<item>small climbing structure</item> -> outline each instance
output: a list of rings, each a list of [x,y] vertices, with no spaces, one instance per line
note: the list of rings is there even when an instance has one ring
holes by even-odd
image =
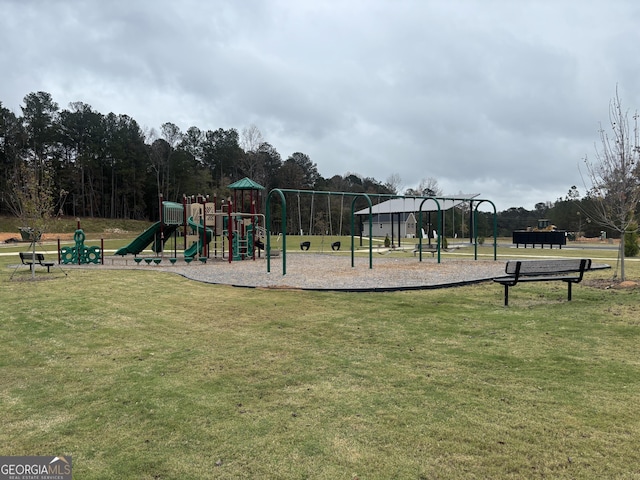
[[[99,264],[101,260],[102,251],[100,247],[96,246],[87,246],[84,244],[85,234],[82,229],[77,229],[74,234],[75,247],[67,247],[67,246],[60,248],[60,261],[64,264]]]

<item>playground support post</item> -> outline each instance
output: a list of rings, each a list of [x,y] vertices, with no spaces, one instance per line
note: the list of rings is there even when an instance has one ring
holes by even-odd
[[[208,258],[209,256],[207,237],[207,215],[206,206],[209,199],[209,196],[199,196],[199,203],[201,204],[203,211],[203,227],[204,237],[205,241],[202,247],[202,256]]]
[[[252,260],[256,260],[255,245],[256,237],[257,233],[256,224],[256,209],[255,200],[252,200],[251,205],[251,220],[252,232],[251,245],[248,244],[248,237],[247,240],[247,248],[250,248],[252,253]]]
[[[214,223],[213,233],[214,245],[214,257],[218,257],[218,232],[223,232],[224,221],[222,220],[224,216],[223,211],[223,207],[224,199],[218,205],[218,199],[216,194],[214,194],[213,199]],[[221,246],[222,251],[221,255],[224,256],[224,240],[222,237]],[[218,213],[219,210],[220,216]]]
[[[232,222],[233,220],[233,202],[229,196],[228,202],[227,215],[228,213],[227,234],[228,242],[229,246],[228,255],[228,263],[232,263],[233,251],[233,234],[234,230]]]
[[[363,196],[367,200],[369,209],[369,268],[373,269],[373,239],[372,232],[373,228],[372,213],[372,203],[368,194],[361,193],[363,194],[354,194],[351,207],[351,264],[352,268],[355,267],[355,203],[359,196]]]
[[[283,275],[286,275],[286,199],[282,190],[280,189],[274,189],[267,195],[266,206],[266,212],[265,229],[267,238],[266,239],[266,249],[267,273],[271,272],[270,264],[271,258],[271,234],[270,230],[271,222],[271,198],[273,193],[277,193],[279,196],[281,201],[282,217],[282,237],[283,241],[282,250],[282,255]]]
[[[159,192],[158,197],[159,202],[158,204],[159,210],[160,226],[160,230],[159,234],[160,240],[159,246],[160,251],[160,255],[163,256],[164,246],[164,224],[165,220],[164,217],[163,198],[163,194]],[[155,242],[155,238],[154,240],[155,245],[158,245],[158,242]]]

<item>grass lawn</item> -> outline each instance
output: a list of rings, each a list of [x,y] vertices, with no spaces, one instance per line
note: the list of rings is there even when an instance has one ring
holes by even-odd
[[[555,282],[518,285],[512,291],[512,306],[502,307],[503,288],[490,282],[473,286],[416,292],[361,294],[248,289],[201,284],[170,274],[150,271],[72,270],[67,278],[58,271],[37,274],[48,281],[27,281],[28,274],[9,282],[11,258],[0,256],[0,300],[3,312],[0,333],[0,440],[3,455],[73,455],[74,479],[236,479],[241,478],[308,479],[640,478],[640,417],[636,411],[640,392],[640,290],[575,286],[573,302],[566,302],[566,286]],[[614,264],[615,252],[587,251],[581,254]],[[513,255],[571,254],[569,250],[522,251],[511,251]],[[638,260],[627,263],[627,276],[640,279]],[[604,271],[590,274],[604,279],[614,272]]]

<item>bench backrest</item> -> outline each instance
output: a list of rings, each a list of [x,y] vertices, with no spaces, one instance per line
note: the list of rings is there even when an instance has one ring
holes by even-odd
[[[557,260],[538,260],[508,261],[505,268],[506,274],[523,276],[532,275],[566,274],[586,271],[591,268],[591,259],[559,259]]]
[[[31,261],[35,259],[36,262],[40,263],[44,261],[44,254],[42,253],[37,253],[33,254],[32,252],[19,252],[20,257],[22,262],[27,261]]]

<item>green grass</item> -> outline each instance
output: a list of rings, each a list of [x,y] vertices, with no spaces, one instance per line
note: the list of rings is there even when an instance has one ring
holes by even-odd
[[[73,455],[75,479],[283,478],[345,479],[574,478],[640,478],[639,418],[640,373],[637,346],[640,339],[640,292],[636,289],[600,289],[576,285],[573,302],[567,302],[564,284],[526,284],[512,288],[510,308],[502,307],[502,288],[491,283],[453,289],[381,294],[359,294],[245,289],[201,284],[161,272],[80,270],[36,275],[48,281],[9,281],[11,257],[0,257],[3,318],[0,334],[0,439],[4,455]],[[628,276],[640,279],[639,262],[628,262]],[[586,257],[614,255],[605,251],[586,251]],[[611,271],[589,274],[605,278]]]
[[[80,221],[80,225],[84,232],[92,238],[102,238],[121,237],[123,232],[130,232],[134,234],[142,233],[152,222],[137,220],[90,218],[84,218],[62,217],[61,219],[51,220],[50,229],[56,233],[67,234],[73,234],[77,228],[78,219]],[[17,239],[20,238],[19,228],[23,226],[17,217],[7,216],[0,216],[0,232],[14,232]]]

